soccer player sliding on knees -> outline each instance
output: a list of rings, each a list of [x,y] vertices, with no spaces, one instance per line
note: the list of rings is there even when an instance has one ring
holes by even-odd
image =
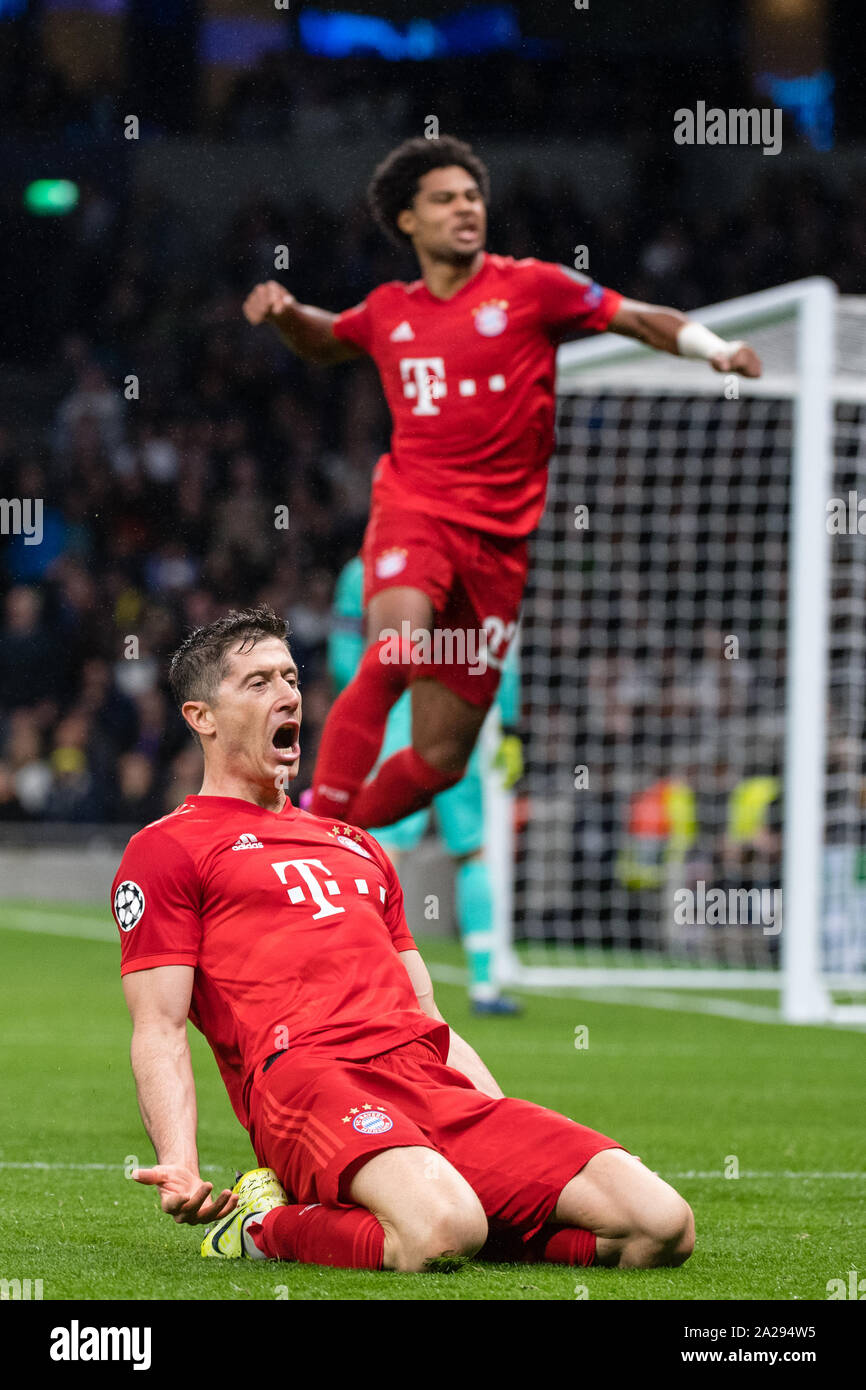
[[[441,1258],[485,1257],[627,1267],[679,1266],[691,1253],[695,1236],[691,1211],[678,1193],[613,1139],[530,1101],[506,1097],[478,1055],[445,1022],[435,1002],[430,976],[408,928],[397,874],[375,838],[340,819],[321,819],[294,806],[285,790],[299,770],[302,706],[284,621],[265,606],[230,615],[192,633],[174,655],[169,678],[182,715],[204,751],[202,791],[131,838],[113,883],[113,908],[120,934],[122,983],[133,1024],[131,1059],[141,1114],[156,1154],[156,1164],[131,1176],[158,1189],[163,1210],[181,1225],[215,1221],[201,1246],[204,1257],[278,1259],[352,1268],[422,1271]],[[189,1018],[212,1047],[230,1100],[261,1165],[216,1195],[198,1171],[196,1093],[187,1034]]]
[[[273,280],[253,288],[243,310],[250,324],[271,323],[289,348],[311,362],[328,365],[368,353],[378,368],[393,422],[392,444],[375,469],[371,511],[362,549],[369,647],[353,681],[334,703],[325,727],[314,774],[311,810],[366,827],[388,825],[419,809],[461,778],[497,686],[501,664],[514,634],[527,574],[527,538],[536,527],[544,506],[548,462],[554,446],[556,346],[575,333],[614,331],[671,354],[705,359],[716,371],[759,377],[761,362],[747,344],[726,342],[678,311],[631,301],[565,266],[486,253],[488,170],[466,143],[444,137],[409,140],[394,150],[374,172],[367,194],[375,217],[390,239],[413,247],[422,275],[415,283],[383,283],[356,307],[337,315],[302,303]],[[384,761],[372,779],[389,709],[411,684],[412,745]],[[411,634],[458,634],[426,649]]]

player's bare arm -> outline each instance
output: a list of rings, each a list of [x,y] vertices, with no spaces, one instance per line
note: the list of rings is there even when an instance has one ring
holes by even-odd
[[[503,1097],[504,1093],[475,1051],[451,1028],[451,1041],[447,1064],[467,1077],[481,1091],[497,1099]],[[427,967],[420,953],[416,949],[400,952],[401,958],[407,971],[422,1010],[431,1017],[446,1023],[435,1002],[433,986]]]
[[[194,968],[178,964],[130,973],[123,977],[124,993],[133,1024],[131,1058],[141,1116],[157,1156],[157,1167],[133,1171],[134,1180],[159,1187],[162,1209],[180,1224],[202,1224],[232,1211],[238,1199],[227,1189],[211,1200],[213,1184],[200,1178],[195,1136],[197,1116],[195,1091],[186,1025],[193,984]]]
[[[689,318],[679,310],[624,299],[609,325],[610,331],[637,339],[653,349],[677,355],[705,359],[717,372],[737,374],[755,379],[762,374],[762,364],[754,350],[744,342],[727,343],[703,325]]]
[[[363,355],[356,347],[336,338],[333,332],[333,324],[338,315],[309,305],[300,304],[293,295],[276,281],[269,281],[256,285],[244,302],[243,311],[248,322],[254,326],[267,323],[275,328],[284,344],[299,356],[317,365],[331,365]]]

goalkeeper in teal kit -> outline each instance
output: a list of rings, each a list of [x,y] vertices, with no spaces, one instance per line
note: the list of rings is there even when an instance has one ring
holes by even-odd
[[[483,855],[484,829],[483,802],[483,739],[476,743],[462,780],[436,796],[432,803],[441,837],[455,863],[456,917],[469,965],[470,983],[469,990],[473,1011],[480,1014],[516,1014],[520,1006],[500,995],[493,977],[493,899],[488,866]],[[328,665],[337,695],[353,678],[364,651],[362,590],[363,586],[363,563],[359,555],[348,562],[338,578],[334,600],[335,623],[329,640]],[[424,808],[385,828],[371,828],[371,832],[390,854],[416,848],[428,826],[431,808]],[[507,730],[519,720],[519,681],[514,644],[510,646],[496,697],[502,727]],[[407,690],[391,709],[379,762],[411,744],[411,696]],[[506,786],[513,785],[523,770],[519,736],[505,734],[496,759],[503,767]]]

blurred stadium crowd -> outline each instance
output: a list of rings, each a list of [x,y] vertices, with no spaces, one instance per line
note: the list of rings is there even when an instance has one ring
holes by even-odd
[[[338,213],[280,190],[245,205],[220,240],[163,198],[144,192],[128,200],[94,176],[63,228],[64,331],[54,347],[59,389],[40,438],[0,423],[0,497],[44,499],[42,544],[11,535],[0,542],[0,818],[141,824],[171,809],[199,784],[200,758],[166,692],[167,657],[188,629],[234,607],[265,599],[288,618],[306,699],[301,788],[310,781],[317,737],[331,697],[324,661],[334,577],[361,542],[373,461],[387,445],[388,418],[374,369],[367,362],[325,371],[293,359],[272,332],[246,326],[241,301],[257,280],[280,278],[302,299],[334,310],[351,305],[382,279],[415,277],[411,258],[386,244],[360,203]],[[710,205],[696,217],[677,196],[664,161],[647,162],[642,185],[628,204],[613,195],[609,212],[593,219],[572,195],[545,193],[528,168],[503,195],[494,185],[490,248],[508,254],[570,262],[575,244],[588,245],[592,274],[632,296],[688,308],[812,274],[830,275],[844,292],[854,292],[866,249],[862,188],[843,198],[826,186],[767,173],[756,196],[738,213]],[[415,97],[403,66],[382,65],[388,81],[374,104],[368,63],[363,87],[353,69],[270,58],[236,84],[215,120],[214,138],[280,138],[362,121],[382,133],[382,149],[423,127],[423,97]],[[82,108],[46,67],[31,77],[16,102],[14,80],[5,88],[18,130],[97,130],[118,105],[111,91]],[[563,86],[540,78],[538,68],[497,59],[497,125],[532,135],[556,128]],[[481,63],[463,88],[451,67],[437,108],[442,128],[475,140],[482,158],[490,106],[477,100]],[[608,134],[641,145],[649,125],[643,79],[613,102],[603,76],[592,88]],[[291,272],[274,272],[274,247],[292,246]],[[289,529],[275,527],[275,507],[289,507]]]

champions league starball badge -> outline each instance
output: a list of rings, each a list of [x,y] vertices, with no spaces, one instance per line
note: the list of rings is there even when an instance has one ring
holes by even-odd
[[[125,932],[131,931],[138,922],[143,914],[145,906],[145,898],[144,893],[140,886],[133,881],[123,881],[117,888],[114,895],[113,904],[114,915],[121,930]]]

